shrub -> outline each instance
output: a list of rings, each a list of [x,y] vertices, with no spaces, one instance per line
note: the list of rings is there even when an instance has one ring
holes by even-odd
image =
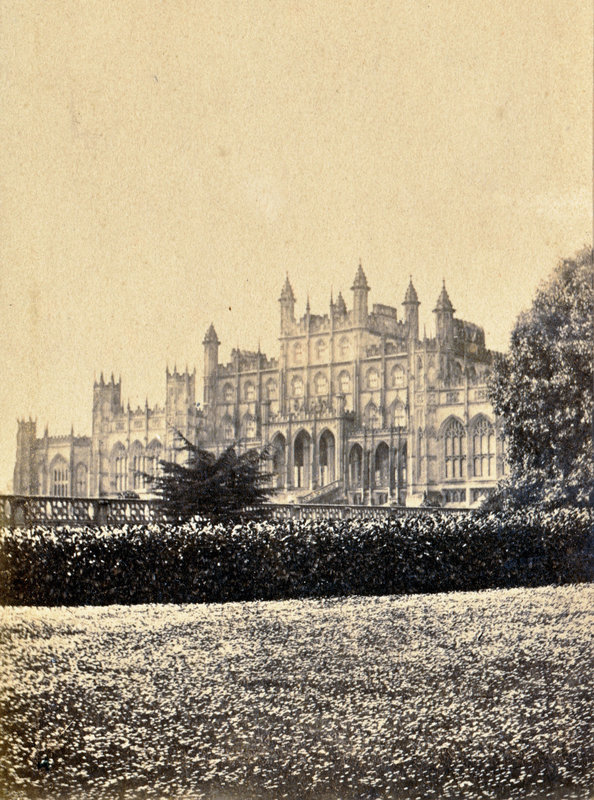
[[[574,582],[593,579],[591,509],[560,509],[549,511],[531,509],[512,513],[480,514],[469,512],[455,516],[438,511],[414,516],[397,516],[381,521],[348,520],[218,523],[196,519],[181,525],[124,526],[120,528],[59,528],[3,529],[0,534],[0,603],[7,605],[62,605],[167,602],[213,602],[329,596],[439,592]]]

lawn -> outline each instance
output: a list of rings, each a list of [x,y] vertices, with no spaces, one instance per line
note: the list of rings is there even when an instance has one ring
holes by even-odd
[[[429,595],[173,606],[163,605],[55,608],[3,608],[0,613],[0,798],[207,798],[211,800],[290,799],[353,800],[384,798],[589,798],[594,784],[594,585],[585,585]]]

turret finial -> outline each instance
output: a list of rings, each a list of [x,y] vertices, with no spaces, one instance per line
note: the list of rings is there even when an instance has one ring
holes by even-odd
[[[367,279],[362,267],[361,260],[359,260],[359,264],[354,281],[353,285],[350,289],[355,290],[360,289],[369,290]]]

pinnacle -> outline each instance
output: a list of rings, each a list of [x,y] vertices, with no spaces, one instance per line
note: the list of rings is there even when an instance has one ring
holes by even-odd
[[[455,309],[454,309],[450,299],[447,292],[444,278],[441,292],[434,310],[436,312],[445,311],[453,313]]]
[[[410,276],[410,279],[403,303],[404,304],[419,304],[418,296],[414,286],[412,282],[412,276]]]
[[[279,300],[281,301],[288,301],[295,302],[295,298],[292,287],[289,280],[288,273],[283,287],[281,293]]]
[[[203,344],[209,344],[213,343],[220,344],[213,323],[211,323],[205,335],[203,342]]]
[[[360,289],[369,290],[369,287],[366,276],[363,270],[361,262],[360,261],[358,268],[354,281],[353,285],[350,289],[355,290]]]

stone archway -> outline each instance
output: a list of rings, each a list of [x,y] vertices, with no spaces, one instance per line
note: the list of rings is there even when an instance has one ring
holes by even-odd
[[[335,438],[331,431],[325,430],[321,435],[319,441],[319,484],[321,487],[334,482],[335,478]]]
[[[404,504],[407,487],[407,445],[406,440],[403,440],[399,447],[394,448],[394,485],[396,501],[400,504]]]
[[[294,456],[293,460],[294,468],[294,488],[299,489],[309,489],[311,485],[311,437],[305,430],[301,430],[294,440],[293,452]]]
[[[285,488],[286,482],[286,439],[281,433],[277,433],[272,440],[272,473],[273,487],[279,489]]]
[[[349,455],[349,486],[352,488],[362,488],[363,457],[363,452],[361,446],[358,444],[354,444],[351,449]]]
[[[375,450],[374,465],[374,485],[377,487],[389,487],[389,467],[390,453],[388,445],[384,442],[380,442]]]

